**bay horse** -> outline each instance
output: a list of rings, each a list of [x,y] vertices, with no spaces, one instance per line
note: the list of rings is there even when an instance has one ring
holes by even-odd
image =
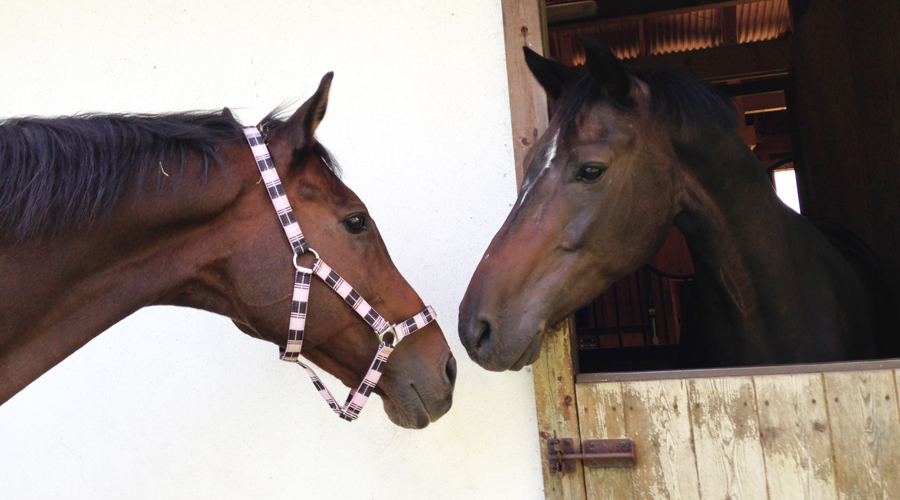
[[[700,301],[682,335],[680,362],[684,367],[718,367],[866,359],[885,354],[873,332],[864,284],[841,254],[810,222],[780,202],[762,165],[738,135],[735,109],[729,98],[693,78],[669,69],[629,69],[601,43],[583,38],[588,70],[584,75],[524,48],[527,65],[555,103],[549,128],[531,148],[526,158],[527,171],[516,203],[478,264],[459,309],[459,336],[472,359],[489,370],[519,369],[537,359],[545,331],[596,297],[619,278],[633,272],[651,259],[660,249],[673,225],[684,234],[696,272]]]
[[[155,115],[85,115],[57,118],[13,118],[0,122],[0,404],[114,324],[142,307],[157,305],[188,306],[227,316],[245,334],[285,347],[292,318],[292,291],[295,287],[295,266],[314,266],[311,252],[296,257],[273,203],[243,128],[226,107],[222,112],[192,112]],[[308,243],[391,324],[422,311],[424,303],[396,269],[365,205],[339,178],[339,165],[313,134],[325,115],[332,73],[324,76],[315,94],[287,118],[277,109],[260,122],[278,177]],[[441,330],[435,321],[398,344],[373,392],[381,394],[385,410],[393,423],[407,428],[423,428],[450,410],[457,366]],[[303,356],[354,389],[367,375],[380,338],[325,281],[314,279],[310,285]]]

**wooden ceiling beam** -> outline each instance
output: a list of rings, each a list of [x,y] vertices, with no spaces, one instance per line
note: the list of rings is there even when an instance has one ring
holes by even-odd
[[[735,98],[740,100],[743,108],[744,114],[753,114],[777,111],[786,109],[786,100],[784,91],[772,92],[742,96]]]
[[[745,4],[759,2],[763,0],[732,0],[721,2],[709,3],[701,5],[641,14],[604,19],[598,19],[568,23],[561,23],[549,27],[549,31],[596,27],[627,22],[631,22],[661,17],[719,9],[727,7],[734,7]]]
[[[701,80],[713,83],[757,77],[766,77],[786,75],[791,67],[791,56],[790,39],[779,39],[674,53],[638,57],[626,60],[626,63],[639,67],[648,67],[667,66],[681,71]]]

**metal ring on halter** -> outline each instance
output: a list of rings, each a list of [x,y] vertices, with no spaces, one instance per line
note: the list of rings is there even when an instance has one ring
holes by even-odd
[[[394,345],[398,342],[398,338],[393,324],[389,324],[384,330],[380,332],[375,332],[378,338],[382,345]],[[385,343],[385,337],[389,333],[394,337],[390,343]]]
[[[296,270],[300,271],[301,270],[306,270],[312,272],[316,269],[311,269],[300,267],[297,261],[300,253],[295,253],[293,256],[293,264]],[[311,252],[314,256],[316,261],[320,260],[319,254],[312,248],[308,248],[307,252]]]

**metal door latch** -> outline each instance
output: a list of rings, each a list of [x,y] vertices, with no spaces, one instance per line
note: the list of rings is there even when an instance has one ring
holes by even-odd
[[[599,468],[622,467],[634,467],[635,461],[633,442],[630,438],[585,440],[583,444],[583,453],[575,453],[573,438],[556,439],[551,437],[547,442],[547,453],[548,465],[550,472],[559,473],[575,472],[576,468],[575,460],[584,460],[584,467]]]

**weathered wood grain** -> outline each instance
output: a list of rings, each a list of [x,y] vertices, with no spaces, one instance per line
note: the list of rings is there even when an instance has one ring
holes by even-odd
[[[806,373],[849,372],[886,370],[900,369],[900,359],[888,359],[884,360],[806,364],[728,368],[677,370],[666,370],[650,372],[592,373],[577,374],[577,383],[586,383],[622,381],[711,378],[736,377],[797,374]]]
[[[834,454],[837,490],[839,499],[900,499],[900,415],[896,399],[897,393],[893,370],[847,373],[836,372],[824,374],[825,386]]]
[[[543,0],[501,0],[506,53],[515,172],[518,187],[524,176],[524,160],[528,150],[548,125],[547,99],[544,90],[534,79],[525,63],[522,47],[526,45],[540,54],[544,54],[546,24]],[[570,318],[546,337],[540,357],[533,366],[540,443],[542,458],[547,454],[546,440],[551,437],[572,438],[576,441],[576,449],[581,450],[575,400],[573,365],[570,344],[574,329]],[[546,459],[542,459],[546,499],[584,499],[583,467],[579,463],[575,474],[560,475],[548,473]]]
[[[747,377],[716,379],[698,379],[687,382],[690,410],[690,417],[694,439],[701,498],[741,500],[767,499],[765,468],[759,436],[759,426],[752,378]]]
[[[759,419],[760,434],[765,464],[769,496],[770,500],[830,500],[836,498],[835,477],[823,379],[822,374],[762,376],[754,377]]]
[[[582,440],[629,437],[626,430],[622,395],[620,383],[605,383],[607,384],[576,385],[579,419]],[[586,493],[588,499],[621,500],[633,500],[631,468],[584,468]]]
[[[544,42],[546,27],[543,19],[544,13],[543,1],[537,0],[502,0],[502,6],[512,128],[512,135],[517,185],[521,185],[524,174],[524,162],[527,152],[548,126],[548,113],[546,93],[533,77],[525,62],[522,47],[527,46],[539,54],[545,54]]]
[[[698,477],[692,442],[691,425],[687,407],[688,395],[685,381],[672,380],[668,381],[650,381],[621,383],[626,428],[635,445],[636,464],[631,475],[635,499],[660,499],[671,500],[699,498]]]
[[[547,451],[546,440],[552,437],[575,439],[576,454],[581,451],[577,410],[575,403],[575,395],[571,343],[571,338],[574,334],[573,322],[570,318],[553,328],[545,337],[540,357],[533,365],[539,436],[541,444],[542,463],[546,498],[556,500],[585,499],[583,465],[579,462],[575,473],[563,474],[549,473],[546,458]]]
[[[893,370],[894,376],[894,382],[896,394],[895,399],[895,403],[897,403],[898,409],[898,413],[900,413],[900,369]]]

